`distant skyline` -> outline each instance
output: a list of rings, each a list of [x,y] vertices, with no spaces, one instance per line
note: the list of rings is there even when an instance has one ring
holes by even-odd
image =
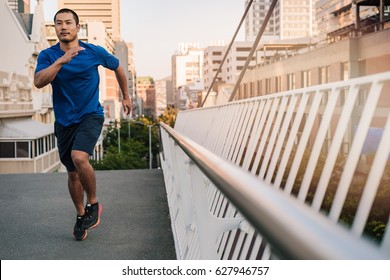
[[[227,44],[230,42],[244,12],[245,6],[245,0],[148,0],[120,0],[121,16],[121,35],[124,41],[134,43],[134,63],[138,76],[152,76],[156,81],[171,75],[171,58],[181,43],[190,42],[197,42],[202,47],[206,47],[214,41],[223,41]],[[45,19],[51,22],[57,9],[57,0],[44,0]],[[236,41],[244,40],[244,30],[241,31]]]

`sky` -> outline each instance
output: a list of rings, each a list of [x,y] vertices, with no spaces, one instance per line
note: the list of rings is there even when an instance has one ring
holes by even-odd
[[[171,75],[171,57],[179,47],[179,43],[196,42],[202,47],[207,47],[213,41],[224,41],[229,44],[237,28],[245,9],[244,0],[120,0],[121,18],[121,34],[123,41],[134,43],[134,60],[137,76],[152,76],[156,81]],[[57,0],[44,0],[45,19],[51,22],[57,9]],[[244,40],[243,31],[237,36],[236,41]]]

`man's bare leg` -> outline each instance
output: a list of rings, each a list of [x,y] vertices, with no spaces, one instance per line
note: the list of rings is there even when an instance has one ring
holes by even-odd
[[[97,203],[96,194],[96,179],[94,171],[92,167],[89,162],[89,155],[83,151],[73,150],[71,154],[72,159],[77,171],[78,177],[81,184],[87,196],[87,204],[85,208],[85,216],[83,220],[83,227],[85,230],[94,228],[100,224],[100,215],[102,210],[102,206]]]
[[[68,186],[71,197],[74,204],[76,208],[77,214],[77,218],[76,223],[73,230],[73,238],[78,241],[84,240],[88,236],[87,230],[84,229],[83,226],[85,214],[84,203],[84,189],[80,181],[79,176],[77,170],[72,171],[68,173]]]
[[[75,170],[76,171],[68,172],[68,188],[73,202],[76,208],[77,214],[77,215],[82,216],[84,215],[84,189],[79,179],[79,177],[77,171]]]
[[[76,167],[78,177],[80,184],[85,192],[87,197],[87,203],[92,204],[97,203],[96,194],[96,179],[95,174],[93,168],[89,162],[89,156],[86,152],[76,150],[72,150],[71,154],[73,162]]]

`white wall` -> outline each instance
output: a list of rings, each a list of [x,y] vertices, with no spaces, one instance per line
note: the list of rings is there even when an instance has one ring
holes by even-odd
[[[0,37],[2,41],[0,45],[1,60],[0,65],[0,70],[8,72],[15,72],[21,75],[28,75],[28,70],[26,65],[34,50],[35,44],[29,40],[25,33],[20,26],[12,10],[8,7],[7,0],[0,0]]]

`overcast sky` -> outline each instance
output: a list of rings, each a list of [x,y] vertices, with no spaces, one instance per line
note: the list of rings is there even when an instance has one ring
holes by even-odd
[[[135,66],[138,76],[151,76],[157,80],[171,75],[171,58],[181,42],[198,42],[201,47],[206,47],[213,41],[225,41],[227,45],[232,38],[245,9],[244,0],[121,0],[121,34],[124,41],[134,43]],[[57,8],[57,0],[44,0],[45,18],[51,22]],[[244,40],[243,30],[236,40]]]

